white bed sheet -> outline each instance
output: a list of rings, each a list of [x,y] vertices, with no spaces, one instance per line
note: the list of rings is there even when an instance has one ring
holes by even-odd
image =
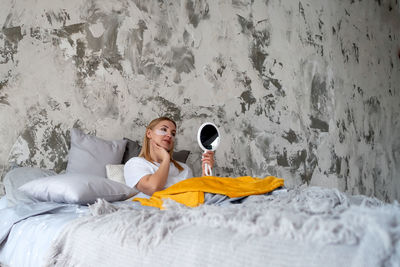
[[[3,209],[7,207],[8,203],[6,196],[2,196],[1,198],[0,196],[0,209]]]
[[[15,266],[18,267],[43,266],[44,262],[43,261],[51,244],[67,223],[86,213],[87,209],[77,209],[74,211],[65,212],[54,214],[47,214],[30,217],[14,225],[8,237],[6,245],[4,243],[0,248],[0,262],[11,267]]]

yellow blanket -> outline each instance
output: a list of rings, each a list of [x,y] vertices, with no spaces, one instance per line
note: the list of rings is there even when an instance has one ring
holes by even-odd
[[[143,205],[157,207],[162,209],[163,199],[168,198],[190,207],[195,207],[204,203],[204,194],[205,192],[217,194],[222,194],[232,198],[266,193],[284,185],[284,179],[269,176],[262,179],[248,176],[238,177],[239,178],[221,177],[207,176],[205,177],[200,177],[190,178],[177,183],[161,191],[155,192],[149,199],[141,198],[134,198],[133,201],[138,201]]]

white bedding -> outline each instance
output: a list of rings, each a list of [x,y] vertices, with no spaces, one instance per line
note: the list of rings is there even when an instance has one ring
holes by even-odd
[[[204,205],[197,208],[188,208],[171,201],[166,202],[167,210],[161,211],[129,202],[112,204],[101,200],[88,208],[56,210],[56,214],[38,215],[15,224],[7,240],[0,249],[0,262],[12,266],[53,266],[239,266],[389,266],[400,266],[400,204],[385,204],[375,199],[363,197],[349,197],[336,190],[305,187],[274,195],[249,197],[243,204],[233,204],[222,206]],[[0,225],[2,219],[0,209]]]
[[[5,196],[1,196],[3,197],[0,197],[0,209],[6,208],[8,204],[7,204],[8,202],[6,197]]]
[[[16,225],[11,232],[6,246],[1,250],[0,257],[0,262],[1,262],[10,266],[43,266],[45,253],[44,252],[48,250],[51,244],[66,224],[77,217],[71,213],[69,214],[49,214],[32,217]]]
[[[259,236],[248,237],[241,234],[237,235],[229,229],[203,226],[189,226],[180,228],[171,235],[166,236],[163,241],[147,249],[139,246],[128,237],[126,240],[118,238],[111,232],[100,234],[97,229],[95,235],[88,237],[87,233],[91,226],[81,225],[82,229],[76,228],[75,238],[70,247],[63,247],[65,254],[57,256],[57,263],[50,261],[47,266],[138,266],[146,267],[163,266],[197,266],[201,267],[212,266],[240,267],[245,266],[264,266],[319,267],[349,266],[357,249],[353,246],[321,245],[285,239],[279,236]],[[94,243],[101,246],[93,246]],[[104,230],[105,226],[100,228]]]
[[[140,210],[124,207],[115,207],[104,201],[98,202],[91,207],[92,215],[78,219],[68,226],[57,239],[51,248],[46,266],[109,266],[116,263],[120,266],[127,266],[136,263],[142,266],[176,266],[182,264],[186,266],[347,266],[400,266],[400,208],[398,204],[388,205],[377,200],[363,197],[348,197],[336,190],[317,188],[302,188],[283,194],[251,197],[242,204],[219,206],[204,205],[197,208],[188,208],[171,201],[165,205],[169,208],[165,212],[152,209]]]
[[[19,222],[13,226],[8,236],[7,242],[0,247],[0,263],[10,266],[22,267],[27,266],[44,266],[44,257],[51,244],[61,231],[65,225],[87,212],[87,208],[70,205],[72,206],[53,214],[44,214],[30,217]]]

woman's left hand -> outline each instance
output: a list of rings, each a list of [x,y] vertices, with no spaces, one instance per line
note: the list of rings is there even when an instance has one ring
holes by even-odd
[[[205,165],[206,163],[211,168],[209,169],[213,169],[214,163],[214,152],[212,151],[205,151],[207,152],[203,153],[202,160],[202,175],[205,176],[206,176]]]

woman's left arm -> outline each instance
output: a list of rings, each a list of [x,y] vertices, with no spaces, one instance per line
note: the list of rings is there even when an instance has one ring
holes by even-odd
[[[214,164],[214,152],[212,151],[205,151],[207,152],[203,153],[202,162],[202,176],[206,176],[205,165],[206,164],[208,164],[212,171]]]

